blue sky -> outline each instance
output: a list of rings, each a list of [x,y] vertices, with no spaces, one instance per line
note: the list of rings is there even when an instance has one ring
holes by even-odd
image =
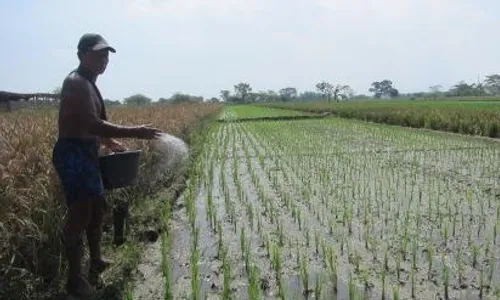
[[[430,85],[440,84],[446,89],[461,80],[472,82],[491,73],[500,73],[500,1],[496,0],[214,0],[99,0],[74,1],[0,0],[3,24],[0,30],[0,90],[19,92],[49,92],[61,84],[67,73],[77,65],[76,45],[83,32],[99,32],[116,48],[117,53],[111,54],[108,69],[97,81],[104,97],[119,100],[136,93],[142,93],[156,100],[179,92],[208,97],[219,96],[219,90],[226,89],[233,91],[233,86],[242,81],[250,83],[254,91],[277,90],[287,86],[297,87],[298,91],[313,90],[316,83],[322,80],[350,85],[357,94],[366,93],[373,80],[390,79],[401,92],[427,91]]]

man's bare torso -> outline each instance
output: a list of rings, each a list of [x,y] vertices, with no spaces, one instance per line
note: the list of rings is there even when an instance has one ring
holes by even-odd
[[[101,108],[102,109],[99,98],[92,85],[88,80],[75,72],[73,72],[65,78],[61,92],[61,100],[59,114],[59,138],[97,138],[90,131],[92,124],[100,119]]]

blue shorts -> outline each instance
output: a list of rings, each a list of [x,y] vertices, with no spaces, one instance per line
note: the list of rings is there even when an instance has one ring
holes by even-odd
[[[52,161],[60,179],[65,193],[67,205],[69,206],[76,201],[104,196],[104,189],[99,166],[99,143],[97,139],[69,138],[59,138],[53,149]]]

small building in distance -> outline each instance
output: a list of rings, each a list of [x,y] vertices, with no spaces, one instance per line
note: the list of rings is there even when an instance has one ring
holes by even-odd
[[[59,95],[55,94],[41,93],[29,93],[31,94],[23,93],[15,93],[4,91],[0,91],[0,111],[9,112],[16,110],[22,107],[35,107],[52,104],[53,105],[59,103]]]

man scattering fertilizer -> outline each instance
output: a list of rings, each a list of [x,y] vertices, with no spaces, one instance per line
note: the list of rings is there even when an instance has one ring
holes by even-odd
[[[104,189],[100,173],[98,152],[101,144],[114,152],[126,150],[124,146],[113,138],[157,139],[162,132],[147,125],[135,126],[121,126],[108,122],[102,97],[95,83],[98,76],[104,72],[109,60],[109,52],[116,52],[101,35],[86,33],[80,39],[78,45],[79,66],[66,77],[62,85],[58,124],[58,139],[53,149],[53,163],[63,186],[68,210],[67,219],[64,230],[64,240],[69,269],[66,288],[69,295],[78,297],[87,296],[93,294],[93,288],[81,271],[81,261],[83,254],[83,232],[86,232],[90,255],[90,273],[99,274],[109,266],[110,261],[102,257],[100,244],[101,240],[103,215],[107,208],[104,193]]]

